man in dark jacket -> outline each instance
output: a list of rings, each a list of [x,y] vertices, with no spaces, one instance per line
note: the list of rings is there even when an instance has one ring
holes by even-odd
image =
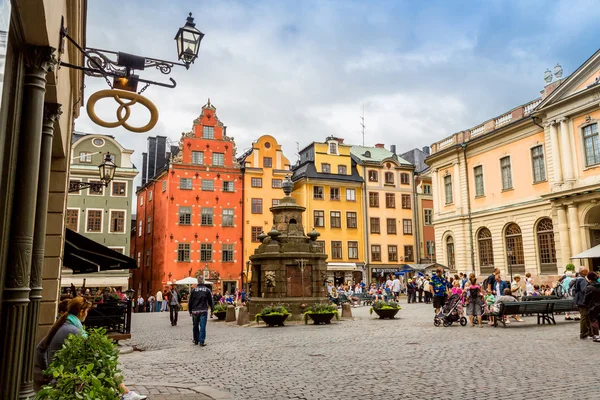
[[[581,268],[579,275],[572,283],[573,300],[579,311],[580,317],[580,339],[586,339],[592,335],[588,309],[585,304],[584,297],[586,288],[588,283],[586,277],[589,271],[585,268]]]
[[[193,339],[195,345],[205,346],[206,330],[208,311],[210,308],[210,316],[213,317],[213,308],[214,306],[212,294],[209,288],[200,282],[190,293],[188,307],[190,315],[193,317]]]
[[[587,310],[590,323],[590,334],[594,341],[595,342],[600,342],[599,324],[600,312],[600,282],[598,282],[598,275],[594,272],[587,273],[587,280],[588,284],[586,287],[584,297],[584,305]]]

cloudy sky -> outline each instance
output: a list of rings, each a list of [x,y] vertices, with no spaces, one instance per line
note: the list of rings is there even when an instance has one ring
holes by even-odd
[[[87,46],[170,60],[176,60],[175,34],[191,10],[198,28],[205,33],[197,62],[188,70],[177,68],[170,76],[178,82],[174,90],[151,85],[144,93],[160,110],[160,120],[150,133],[136,134],[120,129],[106,129],[93,124],[84,112],[76,122],[76,129],[84,132],[112,134],[127,148],[134,149],[134,161],[141,172],[141,153],[145,150],[147,136],[166,135],[176,144],[182,132],[188,131],[209,97],[217,109],[217,114],[235,140],[239,155],[262,133],[275,136],[292,162],[296,160],[296,142],[301,147],[330,135],[342,137],[349,143],[361,144],[360,117],[364,105],[367,146],[377,143],[396,144],[399,152],[427,145],[459,130],[466,129],[537,97],[544,84],[543,73],[560,62],[567,76],[600,47],[600,6],[593,0],[545,1],[346,1],[276,0],[272,1],[138,0],[93,0],[88,2]],[[103,79],[86,78],[86,96],[107,87]],[[110,119],[116,108],[106,101],[98,104],[101,116]],[[166,77],[155,71],[141,71],[141,77],[166,81]],[[147,114],[135,109],[133,121],[142,124]]]

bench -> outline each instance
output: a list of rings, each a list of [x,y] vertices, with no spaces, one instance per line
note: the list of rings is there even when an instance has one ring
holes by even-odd
[[[494,326],[497,327],[499,319],[506,329],[506,324],[504,320],[505,316],[509,315],[530,314],[537,314],[537,324],[556,324],[554,313],[557,312],[574,311],[577,309],[573,301],[568,299],[563,300],[555,299],[553,300],[527,301],[504,303],[500,305],[500,312],[490,314],[495,317],[494,322]]]
[[[373,297],[366,293],[358,293],[354,295],[359,298],[362,304],[366,306],[367,305],[372,305],[373,301]]]
[[[550,300],[557,300],[560,298],[556,296],[549,296],[543,295],[545,296],[523,296],[521,299],[521,301],[531,301]]]
[[[555,325],[555,320],[554,315],[555,313],[574,312],[580,311],[579,310],[573,299],[563,299],[559,300],[555,300],[554,303],[555,303],[551,314],[551,320]]]
[[[120,340],[127,340],[131,339],[131,334],[127,333],[111,332],[107,334],[107,337],[115,343],[117,343],[117,345]]]

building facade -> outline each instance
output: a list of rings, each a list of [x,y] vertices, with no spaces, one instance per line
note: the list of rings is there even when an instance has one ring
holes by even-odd
[[[562,273],[573,256],[600,243],[600,208],[597,204],[600,197],[600,144],[598,136],[600,85],[600,50],[567,78],[562,78],[562,67],[555,67],[556,80],[552,83],[552,74],[548,71],[542,96],[473,128],[459,132],[432,145],[432,155],[426,159],[431,168],[434,199],[434,222],[438,257],[454,269],[484,275],[498,267],[504,277],[520,273],[530,272],[544,283]],[[583,260],[575,263],[598,268],[597,261]]]
[[[217,117],[215,108],[209,101],[202,109],[202,114],[194,121],[192,131],[182,134],[177,153],[171,157],[169,168],[150,179],[137,191],[136,226],[135,240],[132,244],[131,252],[140,267],[132,276],[132,287],[145,296],[156,292],[169,282],[201,274],[215,283],[217,290],[223,293],[232,293],[240,286],[243,261],[242,242],[242,178],[240,166],[235,157],[235,142],[226,133],[226,128]]]
[[[369,279],[375,281],[386,280],[387,276],[400,271],[403,264],[415,263],[415,231],[413,211],[414,207],[413,192],[413,165],[395,154],[395,146],[390,150],[385,149],[384,144],[378,144],[373,147],[357,146],[351,146],[351,156],[357,165],[358,171],[364,182],[362,209],[360,215],[363,219],[365,228],[365,245],[366,249],[365,260],[367,267]]]
[[[244,265],[260,244],[258,237],[262,232],[269,232],[272,225],[272,219],[269,209],[273,206],[278,204],[282,196],[281,186],[286,176],[291,174],[289,161],[283,153],[281,147],[273,136],[263,135],[252,144],[252,148],[239,158],[244,177],[243,186],[243,257]]]
[[[351,145],[344,144],[342,138],[328,137],[325,142],[314,142],[301,150],[299,163],[292,168],[293,174],[294,189],[292,196],[299,205],[306,207],[307,226],[315,229],[320,235],[318,243],[329,256],[327,260],[328,279],[338,284],[366,280],[366,233],[364,227],[364,221],[361,217],[363,210],[363,180],[351,155]]]
[[[138,172],[131,160],[133,150],[124,149],[112,136],[96,134],[83,134],[75,132],[73,136],[69,177],[70,187],[72,182],[100,182],[98,165],[102,163],[108,153],[117,167],[113,178],[108,187],[90,188],[69,193],[66,214],[66,227],[118,252],[129,255],[130,240],[133,181]],[[69,287],[72,283],[77,287],[81,287],[85,278],[87,288],[113,287],[124,291],[128,286],[129,270],[97,272],[92,274],[78,274],[74,277],[70,269],[63,269],[61,283],[62,288]]]

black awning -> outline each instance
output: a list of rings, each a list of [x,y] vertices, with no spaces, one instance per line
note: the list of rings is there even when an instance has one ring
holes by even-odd
[[[65,244],[64,251],[63,266],[72,270],[74,274],[78,274],[104,271],[128,269],[135,269],[138,267],[135,260],[92,240],[81,235],[67,228],[65,236]]]

